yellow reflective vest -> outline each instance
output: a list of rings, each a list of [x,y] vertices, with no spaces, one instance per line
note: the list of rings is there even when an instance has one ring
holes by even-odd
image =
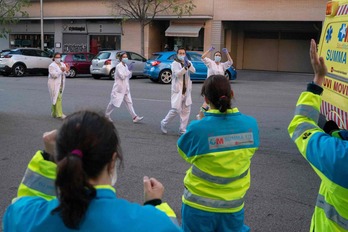
[[[295,115],[288,128],[290,136],[297,146],[300,152],[309,163],[321,179],[321,183],[314,212],[312,218],[310,231],[323,232],[327,232],[348,231],[348,141],[333,137],[325,133],[322,129],[317,126],[321,101],[321,96],[308,91],[301,94],[297,103],[296,108]]]

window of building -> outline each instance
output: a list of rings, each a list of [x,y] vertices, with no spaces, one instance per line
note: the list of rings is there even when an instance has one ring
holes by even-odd
[[[10,44],[10,48],[23,47],[41,48],[41,35],[39,34],[12,34],[9,36]],[[54,35],[45,34],[44,37],[44,48],[46,49],[50,49],[54,48]]]
[[[119,50],[121,46],[121,36],[119,35],[91,35],[90,38],[90,52],[96,54],[100,51],[105,50]]]
[[[166,37],[167,39],[167,44],[169,45],[169,49],[167,50],[171,51],[172,50],[177,51],[178,48],[182,47],[186,49],[188,51],[203,51],[204,45],[204,28],[203,28],[201,29],[200,29],[198,37]]]

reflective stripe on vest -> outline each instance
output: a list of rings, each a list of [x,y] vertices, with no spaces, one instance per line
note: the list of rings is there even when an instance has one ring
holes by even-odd
[[[22,181],[23,184],[32,189],[40,192],[44,194],[54,196],[56,195],[56,191],[55,186],[54,179],[51,179],[34,172],[28,168],[26,171]]]
[[[229,177],[220,177],[211,175],[205,172],[204,172],[195,166],[193,164],[192,169],[192,174],[200,178],[213,183],[220,184],[227,184],[244,177],[248,174],[249,169],[248,169],[240,175],[235,177],[227,178]]]
[[[214,208],[236,208],[240,206],[244,203],[244,198],[236,200],[227,201],[211,199],[195,195],[191,193],[186,189],[184,191],[184,198],[187,200],[198,204],[201,205]]]
[[[333,206],[326,202],[324,196],[320,194],[318,194],[316,205],[318,207],[324,210],[326,217],[331,220],[335,222],[341,227],[346,230],[348,230],[348,219],[343,218],[337,211]]]
[[[301,136],[301,134],[310,129],[314,129],[318,127],[317,126],[307,122],[305,122],[300,124],[296,127],[296,128],[293,134],[292,139],[294,141],[296,141],[297,138]]]
[[[298,105],[297,107],[296,105],[295,115],[299,115],[307,117],[316,122],[317,122],[319,118],[319,114],[318,110],[316,110],[313,106],[305,105]]]

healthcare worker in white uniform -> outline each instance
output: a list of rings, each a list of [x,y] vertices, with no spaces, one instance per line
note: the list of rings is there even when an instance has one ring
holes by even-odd
[[[55,53],[53,57],[53,61],[49,66],[48,68],[49,72],[48,79],[48,88],[52,104],[51,111],[51,116],[55,118],[59,118],[63,119],[66,117],[63,113],[62,108],[62,96],[65,88],[65,84],[66,76],[69,75],[69,71],[70,69],[68,65],[67,65],[63,62],[61,62],[61,54],[59,53]]]
[[[144,119],[136,114],[134,109],[130,91],[129,80],[132,76],[133,62],[128,67],[127,63],[128,61],[127,53],[124,52],[119,55],[120,62],[116,65],[114,80],[115,79],[113,87],[111,94],[110,101],[107,107],[105,115],[111,122],[112,120],[110,116],[114,109],[120,107],[122,102],[124,102],[129,112],[132,117],[134,124]]]
[[[228,60],[225,62],[221,62],[222,53],[220,51],[216,51],[214,54],[214,60],[211,59],[206,56],[215,49],[212,45],[207,51],[202,54],[202,60],[207,67],[207,78],[212,75],[225,75],[226,70],[233,64],[233,61],[227,49],[228,48],[224,48],[223,47],[222,52],[226,54]],[[201,107],[199,114],[197,114],[196,118],[200,120],[203,116],[203,113],[209,109],[209,107],[206,102],[204,102]]]
[[[183,48],[179,48],[177,51],[177,57],[171,65],[172,76],[171,89],[171,108],[165,118],[161,122],[161,129],[162,133],[167,134],[167,124],[170,122],[178,115],[180,116],[179,134],[185,134],[187,125],[189,119],[192,101],[191,97],[192,83],[190,77],[190,73],[195,73],[195,69],[191,62],[188,59],[186,55],[186,50]]]

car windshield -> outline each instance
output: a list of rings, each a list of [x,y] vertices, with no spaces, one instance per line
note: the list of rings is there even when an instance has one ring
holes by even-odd
[[[68,54],[61,54],[61,60],[64,62],[67,55]]]
[[[98,54],[94,59],[102,59],[100,60],[104,59],[108,59],[110,57],[111,53],[109,52],[102,52]]]
[[[148,59],[150,60],[154,60],[158,59],[163,55],[157,54],[152,54],[152,56]]]
[[[0,57],[2,58],[11,52],[9,51],[5,51],[0,53]]]

